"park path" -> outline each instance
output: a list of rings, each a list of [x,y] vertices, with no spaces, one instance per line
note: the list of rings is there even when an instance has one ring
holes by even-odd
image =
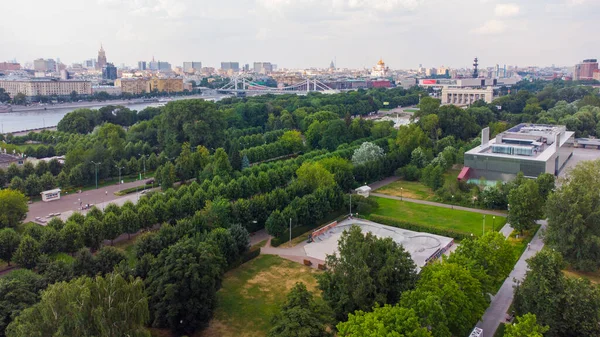
[[[452,209],[460,210],[488,215],[507,217],[505,212],[486,210],[471,208],[455,205],[441,203],[423,200],[414,199],[403,197],[399,197],[373,192],[369,195],[384,198],[397,200],[426,205]]]
[[[514,296],[514,287],[517,281],[522,281],[527,271],[527,260],[537,254],[545,246],[541,234],[546,227],[547,221],[538,221],[542,226],[535,235],[530,244],[530,249],[526,249],[505,281],[498,292],[493,298],[491,303],[481,319],[476,326],[484,330],[485,336],[494,336],[497,329],[500,324],[505,321],[507,311],[512,303]],[[509,226],[508,223],[505,227]]]

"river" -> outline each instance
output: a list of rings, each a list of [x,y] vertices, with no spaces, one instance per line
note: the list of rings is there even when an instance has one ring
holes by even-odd
[[[61,119],[68,113],[78,108],[75,107],[54,107],[49,105],[46,110],[23,111],[6,113],[0,113],[0,133],[9,133],[46,127],[56,126]],[[146,102],[144,103],[136,103],[125,105],[130,109],[140,111],[149,106],[159,106],[165,104],[162,102]],[[196,98],[202,98],[208,100],[217,100],[227,95],[212,95],[200,97],[198,96],[190,97],[173,97],[172,100]],[[93,106],[85,106],[85,108],[96,109],[116,103],[106,102],[98,102],[98,104]]]

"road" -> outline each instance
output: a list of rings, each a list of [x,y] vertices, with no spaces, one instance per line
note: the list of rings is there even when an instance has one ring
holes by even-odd
[[[530,248],[524,252],[516,264],[514,268],[503,284],[498,292],[494,297],[490,305],[483,315],[482,320],[478,322],[476,326],[483,329],[485,336],[494,336],[497,329],[500,324],[505,321],[506,314],[514,298],[514,287],[516,284],[515,280],[519,281],[523,280],[527,271],[527,260],[536,254],[544,247],[544,243],[541,234],[546,227],[547,221],[539,221],[542,225],[530,243]]]
[[[101,208],[112,202],[122,204],[127,200],[135,201],[139,197],[135,193],[120,197],[113,194],[116,192],[128,188],[144,185],[146,179],[145,179],[119,185],[115,184],[92,190],[84,191],[80,194],[71,194],[61,195],[61,199],[55,201],[47,202],[39,201],[29,205],[29,211],[24,222],[34,221],[36,217],[46,218],[49,213],[61,213],[61,218],[66,218],[74,211],[78,211],[80,207],[80,202],[82,205],[89,204],[94,204]]]

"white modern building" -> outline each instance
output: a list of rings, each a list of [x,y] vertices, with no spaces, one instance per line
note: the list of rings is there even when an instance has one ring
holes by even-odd
[[[61,189],[52,189],[54,190],[49,190],[41,192],[42,201],[47,202],[51,201],[58,200],[60,199],[60,195]]]
[[[527,177],[534,178],[543,173],[549,173],[557,176],[573,153],[574,141],[574,132],[567,131],[565,126],[532,124],[523,123],[497,135],[494,139],[489,139],[489,128],[483,129],[481,145],[470,150],[464,154],[464,167],[458,177],[459,180],[478,179],[484,179],[494,181],[510,181],[521,171]]]
[[[465,105],[469,105],[473,103],[478,100],[482,100],[488,103],[492,103],[493,99],[494,92],[492,87],[481,88],[456,88],[446,87],[442,89],[441,103],[444,104]]]

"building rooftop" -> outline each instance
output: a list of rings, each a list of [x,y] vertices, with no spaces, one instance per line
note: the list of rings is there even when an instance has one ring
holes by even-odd
[[[557,139],[562,146],[574,133],[566,130],[566,126],[521,123],[499,134],[493,139],[489,140],[489,129],[487,128],[482,131],[482,140],[481,145],[470,150],[466,153],[475,155],[480,154],[490,156],[509,158],[516,158],[528,160],[545,161],[549,159],[556,151],[556,145]]]
[[[0,164],[9,164],[23,159],[20,157],[8,154],[0,153]]]

